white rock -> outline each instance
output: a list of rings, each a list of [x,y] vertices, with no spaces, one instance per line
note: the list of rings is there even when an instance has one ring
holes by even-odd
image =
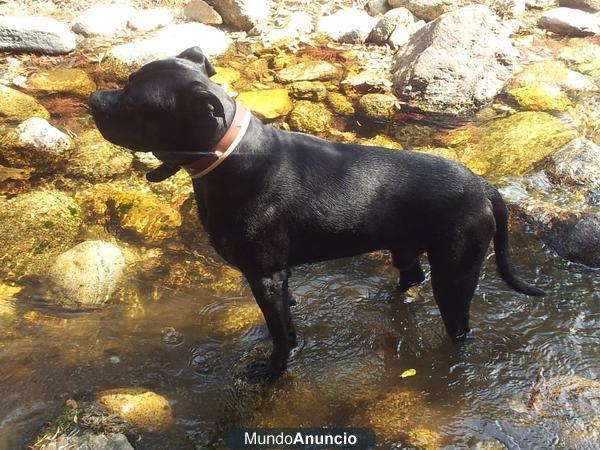
[[[37,150],[55,154],[59,154],[70,148],[71,144],[70,138],[65,134],[48,123],[45,119],[37,117],[33,117],[26,120],[19,125],[16,130],[19,135],[20,141]]]
[[[213,0],[212,4],[219,14],[222,16],[225,23],[232,25],[244,31],[248,31],[266,19],[269,12],[269,2],[266,0]]]
[[[371,0],[367,3],[366,8],[367,12],[373,16],[376,16],[381,14],[385,14],[390,8],[387,0]]]
[[[75,35],[69,29],[67,25],[56,20],[46,17],[8,16],[0,17],[0,51],[28,51],[49,54],[59,54],[71,52],[75,49],[76,45]]]
[[[223,23],[223,20],[220,14],[214,10],[215,9],[203,0],[193,0],[184,7],[184,16],[187,21],[193,21],[208,24],[218,25]]]
[[[130,6],[122,4],[114,4],[110,5],[99,5],[86,10],[74,20],[72,27],[73,31],[86,37],[97,36],[110,36],[124,32],[130,19],[134,17],[136,13],[135,9]]]
[[[160,27],[163,27],[170,24],[173,20],[173,13],[168,8],[156,8],[152,9],[139,10],[129,18],[128,23],[129,28],[138,31],[150,31]]]
[[[224,32],[213,27],[197,23],[170,25],[159,31],[157,35],[151,38],[140,40],[117,46],[109,51],[109,56],[124,64],[132,66],[140,66],[154,60],[175,56],[190,47],[199,46],[209,59],[220,55],[227,51],[231,41]]]
[[[538,9],[543,9],[548,8],[554,6],[558,6],[558,0],[526,0],[526,6],[527,8]]]
[[[379,20],[370,33],[367,41],[370,42],[381,45],[385,44],[390,36],[398,26],[405,29],[411,27],[415,21],[414,15],[407,8],[395,8],[385,13]]]
[[[347,8],[342,9],[331,15],[323,17],[318,21],[317,27],[317,31],[335,41],[347,43],[360,43],[364,42],[378,21],[367,13],[360,10]]]
[[[574,36],[588,36],[600,34],[600,18],[593,14],[576,9],[562,7],[558,7],[544,12],[538,21],[539,27],[558,34]]]
[[[412,24],[406,26],[402,25],[397,26],[389,37],[388,40],[389,45],[393,48],[398,48],[407,43],[411,35],[413,34],[421,28],[427,24],[424,20],[420,20]]]
[[[121,250],[112,243],[101,241],[85,241],[58,256],[50,268],[47,275],[57,289],[58,294],[51,297],[65,306],[72,307],[95,308],[108,302],[118,286],[125,269],[125,259]]]
[[[271,47],[283,43],[288,44],[300,40],[313,30],[312,17],[307,12],[293,12],[290,16],[286,25],[282,28],[270,29],[266,32],[262,38],[263,45],[266,47]]]

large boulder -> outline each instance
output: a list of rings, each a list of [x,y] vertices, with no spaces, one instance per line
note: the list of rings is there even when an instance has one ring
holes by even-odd
[[[37,52],[45,54],[61,54],[68,53],[74,50],[76,46],[76,42],[74,34],[70,31],[67,25],[56,20],[46,17],[8,16],[0,17],[0,51],[29,52]]]
[[[214,7],[226,23],[238,28],[244,31],[248,31],[266,19],[269,11],[269,2],[266,0],[213,0],[212,3]]]
[[[347,8],[338,11],[331,15],[322,17],[317,24],[317,32],[335,41],[346,43],[361,43],[365,41],[378,21],[366,12],[361,10]]]
[[[39,190],[20,195],[9,200],[0,199],[0,278],[7,280],[17,280],[27,275],[39,274],[46,271],[48,263],[51,259],[71,247],[77,235],[82,220],[79,207],[71,197],[61,191]]]
[[[544,12],[537,22],[539,27],[558,34],[564,35],[585,37],[600,34],[600,18],[594,14],[571,8],[559,7],[561,8],[552,9]]]
[[[4,85],[0,84],[0,118],[6,118],[10,120],[14,120],[23,121],[35,116],[47,119],[50,117],[50,113],[33,97]]]
[[[58,303],[62,306],[70,308],[82,309],[96,308],[101,306],[109,301],[119,285],[125,268],[125,259],[121,250],[112,243],[100,241],[85,241],[58,256],[52,264],[48,273],[48,277],[54,287],[53,295],[49,296],[49,300]]]
[[[392,70],[395,94],[412,108],[424,111],[446,115],[458,115],[473,112],[490,103],[502,89],[514,70],[516,54],[507,32],[490,9],[482,5],[471,5],[443,15],[414,33],[406,44],[396,53]]]

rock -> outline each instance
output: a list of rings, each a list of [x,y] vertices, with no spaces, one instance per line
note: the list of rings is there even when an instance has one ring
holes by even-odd
[[[301,81],[291,83],[288,87],[291,96],[297,99],[306,99],[316,101],[322,101],[326,97],[328,93],[326,88],[324,84],[317,82]]]
[[[0,196],[7,196],[9,197],[26,192],[30,189],[30,185],[31,169],[26,168],[22,169],[7,167],[0,165]]]
[[[67,164],[65,168],[65,172],[69,177],[76,178],[82,178],[92,182],[96,182],[106,180],[126,173],[130,170],[133,158],[130,152],[120,147],[114,145],[104,139],[98,130],[92,129],[81,133],[74,142],[73,150],[70,152]]]
[[[595,93],[592,94],[581,96],[577,104],[574,109],[574,114],[575,122],[579,131],[588,138],[600,146],[600,128],[598,125],[600,122],[600,94]]]
[[[368,71],[363,71],[356,74],[348,75],[341,83],[342,91],[348,96],[353,97],[367,93],[380,93],[388,91],[391,86],[391,82],[385,78],[379,73]]]
[[[524,109],[538,111],[563,111],[571,106],[571,101],[563,91],[557,86],[546,83],[536,83],[521,87],[508,90],[508,94]]]
[[[135,447],[132,447],[124,434],[95,434],[87,431],[86,433],[74,435],[75,436],[60,435],[54,440],[44,445],[44,450],[61,450],[68,449],[91,450],[133,450]]]
[[[372,42],[380,45],[384,45],[397,27],[400,26],[408,30],[413,26],[415,21],[412,13],[407,8],[396,8],[387,12],[377,23],[371,31],[367,40],[367,42]]]
[[[109,4],[95,6],[86,10],[75,19],[72,26],[73,31],[86,37],[99,36],[111,36],[125,32],[130,18],[133,18],[137,13],[132,7],[124,4]]]
[[[36,72],[27,79],[26,87],[31,90],[46,93],[63,93],[81,96],[86,98],[97,89],[96,85],[86,72],[81,69],[74,68],[68,69],[58,69]]]
[[[276,80],[282,83],[288,83],[296,81],[324,81],[334,79],[340,77],[340,70],[332,64],[325,61],[307,61],[287,67],[279,71],[275,76]]]
[[[313,133],[323,132],[329,129],[333,118],[332,115],[327,108],[320,103],[314,103],[306,100],[302,100],[297,102],[289,117],[289,123],[292,129],[302,132]]]
[[[129,17],[127,27],[137,31],[149,31],[169,25],[173,20],[173,13],[167,8],[155,8],[151,9],[145,9],[139,10]]]
[[[507,33],[490,9],[482,5],[471,5],[443,15],[414,33],[406,44],[396,53],[392,70],[395,93],[412,108],[443,115],[458,115],[472,112],[490,103],[503,88],[505,83],[511,75],[514,67],[516,54]]]
[[[366,94],[360,98],[359,105],[361,112],[369,119],[377,121],[385,121],[392,120],[398,109],[397,107],[398,101],[394,96],[390,95],[373,93],[374,94]]]
[[[385,135],[380,134],[368,139],[359,139],[357,143],[368,146],[389,148],[394,149],[401,150],[403,149],[402,145],[396,142]]]
[[[441,437],[437,432],[424,428],[413,428],[408,433],[405,442],[408,446],[424,450],[440,450],[443,446]]]
[[[62,54],[72,52],[76,47],[76,42],[74,34],[69,30],[68,26],[56,20],[46,17],[18,16],[4,16],[0,18],[0,51],[23,52],[34,52],[46,54]]]
[[[218,320],[215,321],[215,328],[228,335],[233,335],[242,333],[252,326],[262,326],[266,323],[264,317],[259,307],[253,302],[249,302],[247,303],[235,303],[225,310]]]
[[[474,450],[508,450],[508,447],[499,441],[489,439],[491,440],[486,440],[477,442],[474,447],[471,448]]]
[[[594,91],[598,89],[592,80],[581,73],[568,69],[564,62],[551,60],[532,63],[525,68],[510,82],[517,87],[527,87],[542,84],[549,84],[571,92]]]
[[[223,23],[223,20],[220,14],[216,12],[212,6],[202,0],[193,0],[187,4],[183,11],[185,19],[188,21],[193,21],[211,25],[218,25]]]
[[[19,139],[22,145],[40,151],[57,154],[61,153],[70,148],[71,142],[68,136],[52,126],[45,119],[37,117],[33,117],[21,123],[16,130],[19,136]]]
[[[121,228],[131,232],[136,236],[148,243],[158,243],[167,238],[174,237],[178,229],[181,225],[181,216],[179,211],[153,194],[134,191],[126,191],[118,193],[110,200],[112,211],[115,215]]]
[[[351,116],[355,114],[355,109],[351,102],[343,95],[335,92],[327,93],[326,101],[329,106],[334,113],[344,116]]]
[[[600,11],[600,0],[559,0],[559,5],[562,7],[567,7],[587,10]]]
[[[213,6],[223,18],[224,22],[245,31],[248,31],[266,19],[269,11],[269,2],[266,0],[213,0]]]
[[[305,12],[293,12],[284,27],[269,29],[262,38],[263,45],[268,48],[271,47],[291,44],[292,42],[296,42],[306,37],[311,32],[313,27],[311,16]]]
[[[223,31],[203,24],[193,23],[186,23],[167,26],[161,30],[153,37],[116,46],[111,49],[104,64],[107,71],[119,79],[126,79],[130,73],[145,64],[154,60],[176,56],[188,48],[195,46],[201,46],[203,52],[208,59],[214,58],[224,53],[229,47],[231,40]]]
[[[388,39],[388,44],[393,48],[398,48],[406,44],[409,40],[410,36],[420,29],[426,24],[425,21],[421,20],[416,22],[409,26],[404,26],[398,25],[391,34]]]
[[[228,67],[222,67],[214,66],[216,73],[215,75],[211,77],[211,81],[220,85],[226,85],[230,86],[241,77],[241,73],[236,70]]]
[[[558,6],[558,0],[526,0],[525,5],[526,3],[526,7],[536,9],[544,9],[556,6]]]
[[[573,132],[566,127],[560,120],[549,114],[541,112],[519,112],[508,117],[491,121],[479,127],[468,125],[455,129],[444,135],[436,136],[437,140],[456,152],[459,160],[477,174],[495,180],[509,175],[518,176],[525,174],[532,169],[535,164],[559,149],[573,138]]]
[[[346,43],[364,43],[377,21],[377,20],[364,11],[346,8],[338,11],[331,15],[320,18],[317,24],[317,32],[334,41]]]
[[[389,9],[389,5],[387,0],[369,0],[366,6],[366,9],[370,15],[375,16],[386,13]]]
[[[558,34],[572,36],[592,36],[600,33],[600,18],[592,14],[576,9],[562,7],[545,11],[539,19],[537,23],[539,27]]]
[[[48,299],[70,308],[97,308],[108,302],[119,285],[125,268],[125,259],[121,250],[113,244],[101,241],[85,241],[58,256],[51,265],[48,273],[48,277],[57,293]]]
[[[79,207],[71,197],[61,191],[41,190],[27,193],[17,196],[9,200],[0,199],[0,278],[7,280],[17,280],[27,275],[35,275],[46,271],[48,263],[52,258],[71,247],[76,236],[82,221]]]
[[[262,119],[273,119],[287,115],[293,109],[293,104],[286,89],[272,89],[266,90],[242,92],[238,95],[237,100]]]
[[[50,117],[49,112],[34,98],[17,90],[11,88],[4,85],[0,84],[0,118],[4,117],[12,120],[23,121],[35,116],[47,119]]]
[[[556,182],[593,189],[600,188],[600,147],[593,142],[585,139],[578,138],[572,141],[548,158],[545,170],[551,180]]]
[[[565,46],[561,51],[559,56],[561,60],[566,61],[568,65],[574,68],[580,72],[594,79],[597,85],[600,81],[600,45],[595,45],[590,39],[582,38],[569,38]]]
[[[392,7],[403,7],[409,9],[417,18],[429,21],[435,20],[441,15],[448,12],[453,11],[469,3],[469,2],[462,0],[387,0]]]
[[[97,394],[97,399],[100,404],[110,412],[115,414],[134,426],[154,431],[162,430],[168,427],[172,420],[172,410],[166,398],[151,391],[138,387],[121,388],[103,391]]]

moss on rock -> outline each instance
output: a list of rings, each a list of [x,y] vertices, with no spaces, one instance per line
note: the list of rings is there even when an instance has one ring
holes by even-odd
[[[385,94],[371,93],[362,96],[359,101],[359,106],[363,115],[372,120],[377,121],[390,121],[396,113],[398,100],[394,96]]]
[[[298,82],[291,83],[288,87],[291,96],[297,99],[304,99],[316,101],[322,101],[327,95],[327,90],[324,84],[319,82],[301,81],[296,81]]]
[[[138,387],[132,387],[130,388],[120,388],[103,391],[97,394],[97,399],[100,404],[110,412],[120,417],[127,422],[137,427],[155,431],[167,428],[170,424],[172,420],[172,410],[166,398],[156,393],[146,389]]]
[[[11,88],[4,85],[0,84],[0,118],[6,118],[10,120],[23,121],[32,117],[40,117],[46,119],[50,118],[50,113],[33,97]]]
[[[543,82],[530,84],[522,87],[511,89],[507,92],[522,108],[535,111],[562,111],[571,106],[571,102],[567,95],[557,86]]]
[[[343,95],[339,93],[335,92],[331,92],[327,94],[326,101],[329,106],[334,113],[344,116],[353,116],[355,113],[355,109],[352,103]]]
[[[323,104],[302,100],[296,104],[289,117],[289,123],[292,129],[302,132],[315,133],[324,132],[330,128],[333,117],[331,113]]]
[[[58,69],[47,71],[37,72],[30,76],[27,82],[27,87],[34,91],[49,93],[66,93],[86,97],[96,90],[96,85],[84,70],[76,68],[68,68],[66,69]]]

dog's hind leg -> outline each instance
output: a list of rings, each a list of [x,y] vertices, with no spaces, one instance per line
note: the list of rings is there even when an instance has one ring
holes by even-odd
[[[400,272],[397,288],[402,292],[406,292],[409,288],[420,284],[426,279],[422,269],[418,256],[408,258],[401,253],[392,251],[392,260],[393,264]]]
[[[280,377],[286,371],[289,352],[296,343],[296,337],[290,314],[290,297],[288,289],[288,280],[287,271],[283,270],[273,274],[269,277],[247,276],[253,294],[264,316],[273,341],[273,347],[267,376],[272,381]]]

